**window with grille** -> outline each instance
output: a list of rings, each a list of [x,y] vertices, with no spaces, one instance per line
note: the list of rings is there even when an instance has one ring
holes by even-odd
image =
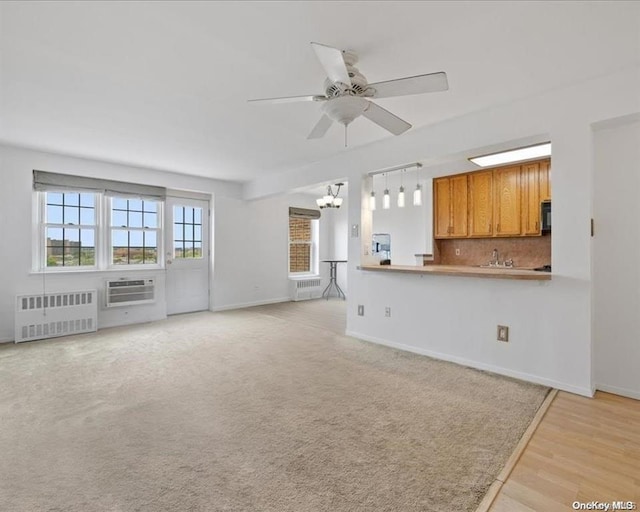
[[[44,225],[45,258],[44,267],[96,267],[96,193],[68,192],[49,192],[43,193],[44,207]]]
[[[34,170],[33,175],[34,203],[36,215],[34,219],[32,267],[35,271],[107,270],[113,268],[160,268],[163,264],[163,211],[166,189],[158,186],[122,182],[104,179]]]
[[[202,218],[203,212],[202,208],[186,206],[174,206],[173,247],[174,258],[179,259],[198,259],[203,258],[202,246]]]
[[[119,265],[158,264],[158,250],[159,228],[158,215],[159,205],[157,201],[119,197],[112,197],[111,202],[111,264]]]
[[[311,273],[316,271],[317,249],[317,241],[318,221],[314,219],[293,217],[289,217],[289,274]]]

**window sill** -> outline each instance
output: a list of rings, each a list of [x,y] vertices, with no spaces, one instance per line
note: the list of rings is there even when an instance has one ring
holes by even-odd
[[[75,274],[111,274],[115,273],[146,272],[150,273],[154,272],[165,271],[164,267],[129,267],[125,268],[120,268],[98,269],[94,268],[88,269],[51,270],[31,270],[28,275],[41,276],[44,274],[48,276]]]
[[[322,277],[319,274],[315,273],[298,273],[294,274],[289,274],[288,279],[291,280],[301,280],[308,279],[318,278]]]

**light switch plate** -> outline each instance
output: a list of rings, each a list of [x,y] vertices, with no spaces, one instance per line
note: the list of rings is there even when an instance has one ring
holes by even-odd
[[[359,236],[359,224],[353,224],[351,227],[351,237],[354,238],[358,238]]]

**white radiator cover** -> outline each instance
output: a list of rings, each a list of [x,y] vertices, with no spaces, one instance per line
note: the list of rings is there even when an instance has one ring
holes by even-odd
[[[106,282],[105,288],[106,296],[105,303],[106,307],[128,306],[151,303],[155,302],[155,279],[120,279],[118,280],[110,280]]]
[[[96,331],[97,327],[97,290],[84,290],[82,291],[48,292],[41,294],[23,294],[16,296],[15,321],[15,343]]]
[[[312,278],[305,278],[289,279],[290,296],[291,300],[294,301],[308,300],[313,299],[320,298],[322,293],[321,278],[317,277]]]

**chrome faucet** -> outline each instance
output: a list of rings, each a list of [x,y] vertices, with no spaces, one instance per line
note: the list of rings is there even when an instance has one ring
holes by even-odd
[[[499,253],[497,248],[494,248],[492,254],[492,260],[490,264],[496,266],[500,265],[499,264]]]

